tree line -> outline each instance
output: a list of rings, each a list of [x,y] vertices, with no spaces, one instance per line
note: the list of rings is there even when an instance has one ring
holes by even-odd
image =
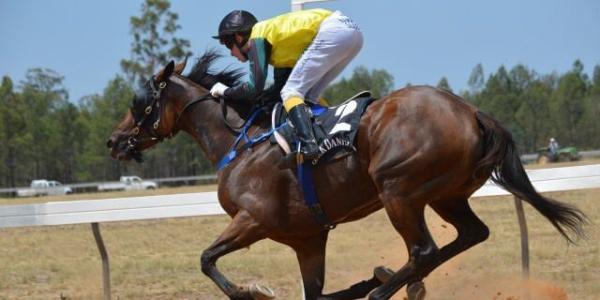
[[[169,2],[164,0],[147,0],[142,6],[139,16],[133,16],[130,21],[132,35],[131,58],[121,60],[122,72],[107,83],[102,93],[85,96],[76,103],[70,100],[63,76],[50,69],[36,68],[28,70],[24,79],[17,83],[11,77],[3,76],[0,88],[0,187],[26,186],[32,179],[45,178],[65,182],[112,181],[123,175],[135,174],[148,178],[153,178],[207,174],[214,171],[193,141],[183,133],[145,152],[144,163],[122,163],[111,158],[105,145],[109,135],[130,106],[136,87],[171,59],[180,60],[190,55],[190,41],[176,37],[178,15],[171,12]],[[523,65],[518,65],[509,70],[503,66],[485,78],[481,63],[475,66],[468,82],[469,90],[458,93],[465,99],[496,118],[511,131],[522,152],[529,153],[546,144],[549,137],[555,137],[563,145],[571,145],[586,149],[600,149],[600,125],[597,120],[600,113],[600,66],[595,66],[592,78],[587,77],[581,61],[575,61],[571,70],[563,74],[539,74]],[[360,65],[349,78],[344,78],[330,85],[323,95],[330,103],[336,104],[363,90],[371,90],[376,98],[389,94],[394,89],[394,78],[384,69],[371,70]],[[452,90],[445,77],[438,84],[438,88]]]
[[[548,145],[548,141],[552,137],[556,138],[562,146],[575,146],[582,149],[600,149],[600,65],[595,65],[591,79],[584,71],[584,65],[577,59],[570,70],[563,74],[539,74],[521,63],[508,70],[503,66],[484,80],[483,69],[480,64],[474,68],[469,79],[469,90],[462,93],[463,97],[497,119],[509,129],[520,148],[521,152],[532,153],[541,147]]]
[[[587,74],[581,61],[575,60],[570,70],[563,74],[556,73],[540,74],[522,64],[518,64],[509,70],[503,65],[486,77],[482,65],[478,64],[473,68],[468,81],[468,90],[456,92],[463,98],[497,119],[511,132],[519,148],[522,153],[534,153],[540,148],[547,146],[550,138],[554,137],[564,146],[575,146],[582,149],[600,149],[600,64],[594,67],[591,78]],[[325,91],[324,96],[332,103],[338,103],[362,90],[368,89],[372,90],[375,98],[392,92],[393,78],[386,70],[368,70],[364,67],[357,67],[349,79],[343,79],[333,84]],[[453,92],[446,77],[442,77],[436,87]]]

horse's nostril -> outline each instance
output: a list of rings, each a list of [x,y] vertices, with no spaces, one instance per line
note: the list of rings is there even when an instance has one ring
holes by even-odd
[[[113,143],[112,139],[108,139],[108,140],[106,144],[108,148],[112,148],[113,144]]]

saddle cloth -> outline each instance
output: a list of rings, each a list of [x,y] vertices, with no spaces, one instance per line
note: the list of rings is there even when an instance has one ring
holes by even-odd
[[[320,153],[317,159],[312,163],[331,161],[345,156],[352,153],[356,150],[353,144],[361,117],[369,104],[375,100],[367,90],[352,97],[339,105],[331,107],[324,107],[314,103],[311,107],[313,115],[313,128],[318,145]],[[271,143],[277,143],[283,150],[287,154],[298,151],[299,143],[293,128],[286,115],[285,111],[280,102],[273,108],[272,117],[272,121],[273,135],[271,139]]]

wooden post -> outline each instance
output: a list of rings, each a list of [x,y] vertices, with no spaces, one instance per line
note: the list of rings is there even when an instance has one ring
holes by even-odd
[[[529,279],[529,257],[528,236],[528,232],[526,220],[522,203],[521,199],[515,196],[514,198],[517,215],[520,229],[521,241],[522,270],[524,279]]]
[[[97,246],[101,256],[102,261],[103,277],[103,300],[111,300],[110,274],[109,259],[100,231],[98,223],[91,223],[94,236]]]

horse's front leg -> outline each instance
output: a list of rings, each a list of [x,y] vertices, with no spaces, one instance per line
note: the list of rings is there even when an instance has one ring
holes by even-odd
[[[231,252],[249,246],[255,242],[265,238],[264,232],[259,224],[245,211],[241,210],[235,216],[229,225],[216,241],[208,248],[204,250],[201,256],[201,266],[202,272],[206,275],[231,299],[270,299],[274,298],[274,294],[270,289],[256,285],[243,287],[239,287],[225,277],[216,267],[216,261],[221,257]]]

